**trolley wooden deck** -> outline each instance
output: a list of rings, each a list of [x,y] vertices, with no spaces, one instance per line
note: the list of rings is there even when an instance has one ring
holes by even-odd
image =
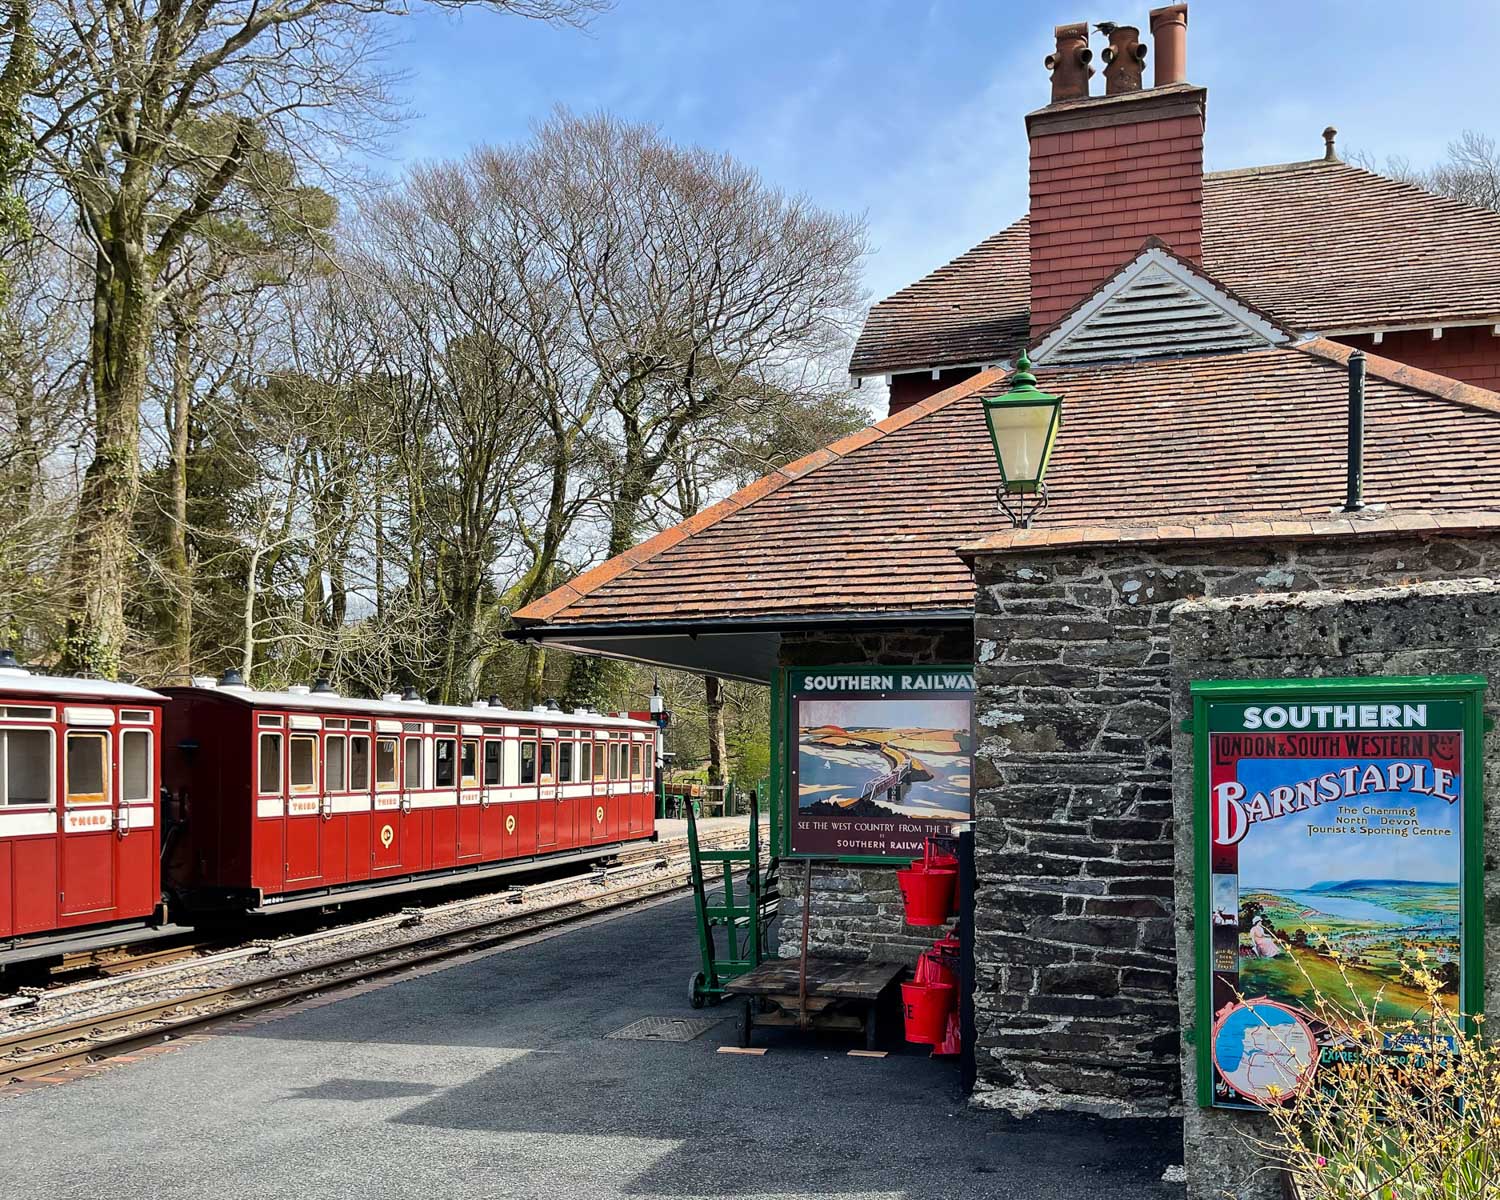
[[[867,1050],[877,1048],[880,1012],[906,967],[896,963],[847,961],[809,956],[805,961],[805,987],[801,958],[772,959],[724,983],[724,993],[744,997],[744,1008],[739,1027],[740,1046],[748,1046],[755,1026],[774,1026],[821,1030],[864,1031]]]

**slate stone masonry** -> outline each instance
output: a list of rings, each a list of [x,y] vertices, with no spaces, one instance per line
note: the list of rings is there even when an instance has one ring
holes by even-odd
[[[1172,613],[1171,629],[1176,841],[1178,995],[1185,1027],[1192,1021],[1195,1000],[1192,736],[1178,727],[1191,712],[1189,685],[1193,679],[1395,675],[1480,674],[1500,685],[1500,583],[1487,579],[1430,583],[1350,592],[1318,592],[1182,604]],[[1187,1038],[1181,1059],[1185,1111],[1184,1136],[1190,1200],[1273,1200],[1281,1194],[1276,1176],[1264,1172],[1243,1136],[1252,1130],[1265,1135],[1265,1125],[1246,1115],[1195,1107],[1195,1048]],[[1484,788],[1486,799],[1486,993],[1492,1001],[1500,992],[1500,880],[1492,870],[1500,850],[1500,728],[1486,734]],[[1500,686],[1488,697],[1487,716],[1500,712]]]
[[[1023,1112],[1044,1108],[1082,1109],[1114,1114],[1171,1112],[1182,1102],[1178,1046],[1185,1016],[1179,1015],[1173,916],[1174,848],[1185,835],[1174,822],[1172,791],[1171,612],[1182,600],[1310,591],[1352,591],[1378,584],[1500,575],[1500,543],[1481,539],[1405,536],[1386,540],[1275,540],[1239,547],[1137,544],[983,554],[976,557],[976,965],[977,1082],[975,1103]],[[1305,646],[1310,638],[1337,650],[1329,631],[1317,627],[1261,632],[1265,646]],[[1366,673],[1411,673],[1400,653],[1391,651]]]

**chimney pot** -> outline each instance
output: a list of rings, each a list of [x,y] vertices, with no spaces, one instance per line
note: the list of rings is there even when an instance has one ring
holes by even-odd
[[[1094,73],[1091,66],[1092,52],[1088,47],[1089,30],[1087,22],[1055,26],[1056,52],[1045,59],[1045,64],[1051,72],[1051,101],[1055,103],[1059,101],[1086,98],[1089,94],[1089,80]]]
[[[1330,125],[1324,129],[1322,135],[1325,145],[1324,160],[1332,162],[1339,161],[1335,146],[1336,137],[1338,132],[1336,128]]]
[[[1116,95],[1137,92],[1142,88],[1143,64],[1147,48],[1139,42],[1139,29],[1132,26],[1113,26],[1108,33],[1110,45],[1103,53],[1105,63],[1106,95]]]
[[[1155,50],[1154,87],[1186,82],[1186,50],[1187,4],[1183,3],[1151,10],[1149,21]]]

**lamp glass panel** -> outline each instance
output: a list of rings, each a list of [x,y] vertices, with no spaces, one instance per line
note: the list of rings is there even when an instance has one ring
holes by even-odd
[[[995,442],[1000,456],[1006,480],[1011,483],[1032,482],[1037,479],[1047,447],[1047,441],[1055,410],[1051,404],[994,406],[988,410]]]

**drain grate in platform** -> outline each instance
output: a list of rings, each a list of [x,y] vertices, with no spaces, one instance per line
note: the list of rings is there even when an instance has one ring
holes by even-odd
[[[724,1021],[724,1017],[698,1018],[664,1017],[647,1017],[605,1036],[612,1039],[643,1040],[669,1042],[686,1042],[694,1039]]]

